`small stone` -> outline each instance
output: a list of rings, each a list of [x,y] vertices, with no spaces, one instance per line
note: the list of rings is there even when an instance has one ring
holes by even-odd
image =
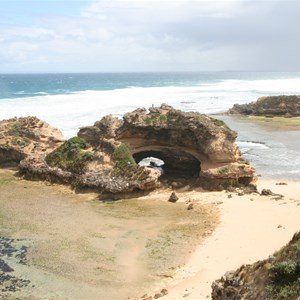
[[[269,189],[264,189],[261,191],[261,195],[267,196],[274,195],[274,193]]]
[[[193,203],[190,203],[187,208],[187,210],[192,210],[194,208]]]
[[[238,191],[238,196],[244,196],[246,194],[242,191],[240,191],[239,193]]]
[[[164,288],[164,289],[161,290],[161,294],[164,296],[168,294],[168,290]]]
[[[170,196],[168,201],[173,203],[177,202],[179,198],[178,197],[175,192],[172,192]]]
[[[280,182],[276,183],[276,185],[289,185],[287,183],[283,182]]]
[[[277,228],[282,228],[282,225],[278,225]]]
[[[232,195],[230,194],[226,197],[230,199],[231,197],[232,199]]]
[[[160,293],[156,293],[154,296],[154,299],[157,299],[163,297],[164,295]]]

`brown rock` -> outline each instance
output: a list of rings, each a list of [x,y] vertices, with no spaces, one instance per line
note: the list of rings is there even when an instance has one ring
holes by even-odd
[[[60,146],[64,140],[62,133],[57,129],[52,127],[47,123],[42,121],[35,117],[28,117],[24,118],[16,118],[0,121],[0,165],[7,165],[7,166],[19,164],[20,161],[30,155],[39,155],[43,157],[48,153]]]

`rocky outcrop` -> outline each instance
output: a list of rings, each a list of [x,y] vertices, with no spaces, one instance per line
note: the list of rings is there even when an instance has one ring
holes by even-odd
[[[259,98],[256,102],[254,102],[247,104],[239,105],[241,104],[236,104],[227,112],[230,114],[254,115],[261,116],[277,116],[296,117],[300,116],[300,96],[293,95],[287,96],[273,96],[263,97]]]
[[[300,295],[300,232],[295,234],[291,242],[267,259],[255,263],[251,265],[244,265],[235,271],[227,272],[221,279],[217,280],[212,283],[212,300],[231,300],[246,299],[250,300],[263,299],[285,299],[294,300],[299,299]]]
[[[16,118],[0,121],[0,165],[5,165],[9,166],[18,164],[23,159],[30,155],[35,155],[44,156],[52,151],[64,142],[64,138],[61,132],[57,129],[42,121],[35,117],[28,117],[24,118]]]
[[[223,122],[198,113],[179,111],[165,104],[159,107],[152,107],[148,110],[141,108],[129,113],[125,114],[122,120],[109,115],[104,117],[92,126],[81,128],[77,136],[62,143],[60,133],[45,123],[35,118],[24,118],[8,120],[3,126],[6,130],[6,144],[11,160],[19,163],[20,172],[25,178],[44,180],[57,183],[68,184],[79,190],[92,190],[100,193],[129,193],[154,189],[160,185],[159,177],[164,173],[164,177],[193,178],[195,183],[209,189],[223,189],[229,186],[252,186],[255,170],[242,159],[235,143],[236,133],[228,128]],[[137,164],[143,159],[149,157],[155,157],[163,160],[165,164],[163,168],[153,167],[143,167]]]

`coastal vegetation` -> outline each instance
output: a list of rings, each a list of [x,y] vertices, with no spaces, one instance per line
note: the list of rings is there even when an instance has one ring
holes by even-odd
[[[297,299],[300,294],[300,231],[294,235],[294,236],[290,243],[286,247],[282,248],[279,252],[275,253],[276,261],[272,266],[270,270],[269,276],[270,280],[267,286],[267,289],[271,297],[275,299]]]
[[[251,265],[243,265],[237,270],[232,272],[228,272],[220,279],[214,282],[212,286],[212,300],[218,300],[241,299],[263,299],[286,300],[297,300],[300,294],[300,232],[296,232],[289,243],[280,250],[276,252],[267,259],[255,263]]]
[[[136,167],[137,165],[133,157],[132,156],[130,149],[128,147],[125,143],[121,143],[117,148],[116,147],[113,153],[113,156],[116,161],[116,168],[118,168],[122,170],[125,170],[129,168]]]
[[[73,137],[68,140],[62,145],[46,157],[46,161],[50,166],[62,168],[62,169],[73,172],[77,174],[80,174],[84,172],[86,164],[93,156],[93,152],[87,151],[88,145],[84,140],[78,137]]]

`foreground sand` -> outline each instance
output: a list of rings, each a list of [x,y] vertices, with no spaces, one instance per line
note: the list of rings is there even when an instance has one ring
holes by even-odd
[[[196,250],[191,256],[184,268],[179,269],[173,281],[166,287],[169,293],[162,299],[188,299],[195,300],[210,299],[212,281],[221,277],[226,271],[233,270],[244,264],[252,263],[258,260],[266,258],[287,243],[295,232],[300,230],[300,182],[291,182],[285,181],[288,185],[275,185],[280,181],[266,180],[260,179],[258,183],[258,189],[268,188],[274,192],[284,195],[283,200],[274,200],[272,196],[262,196],[253,194],[240,196],[236,193],[232,193],[232,198],[228,198],[229,194],[224,192],[208,193],[204,196],[196,192],[191,192],[190,197],[201,200],[205,199],[206,203],[219,203],[219,207],[221,212],[221,220],[219,225],[212,235],[207,238]]]
[[[167,281],[174,276],[174,271],[184,265],[190,255],[206,235],[213,231],[219,215],[215,205],[198,203],[193,210],[187,210],[187,204],[183,202],[174,204],[167,201],[170,195],[170,190],[157,191],[145,197],[120,201],[99,201],[96,194],[75,194],[66,187],[48,185],[44,183],[21,180],[9,171],[0,170],[0,298],[5,299],[98,300],[117,300],[137,297],[150,290],[154,289],[163,281]]]

